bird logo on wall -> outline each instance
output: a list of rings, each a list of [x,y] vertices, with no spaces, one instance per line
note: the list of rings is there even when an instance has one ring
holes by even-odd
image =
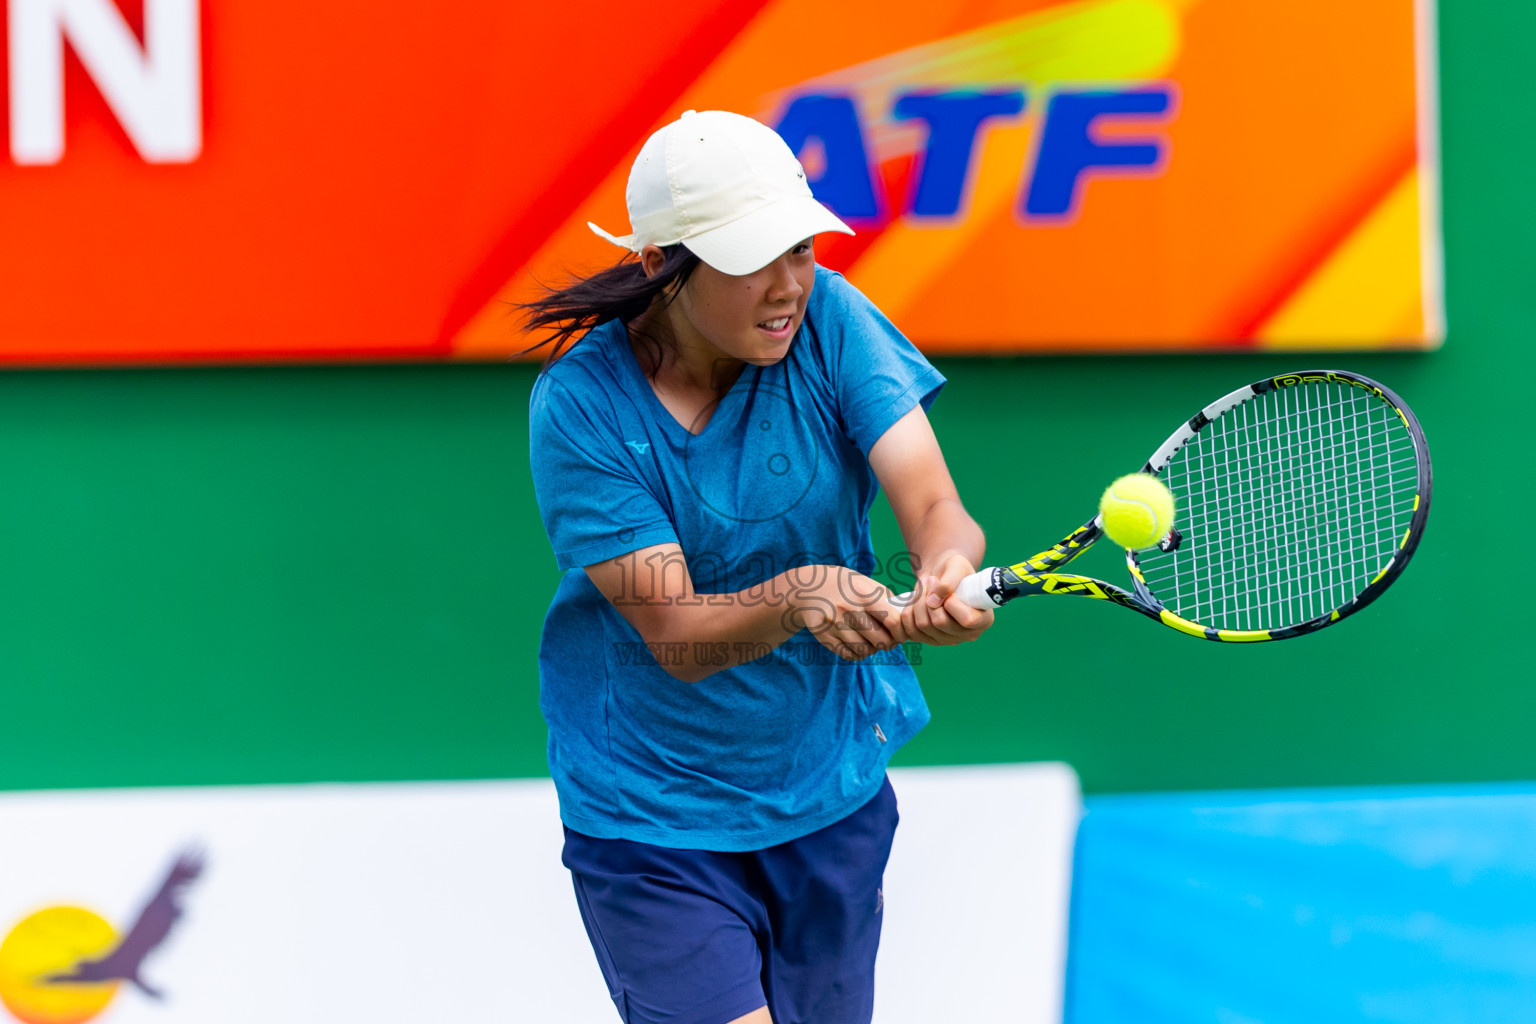
[[[143,978],[144,961],[166,940],[182,913],[186,889],[202,874],[205,859],[199,850],[189,850],[179,855],[128,931],[121,938],[109,922],[91,910],[75,906],[55,906],[34,912],[15,925],[0,943],[0,1001],[21,1024],[85,1024],[108,1007],[125,981],[152,999],[164,999],[164,992]]]

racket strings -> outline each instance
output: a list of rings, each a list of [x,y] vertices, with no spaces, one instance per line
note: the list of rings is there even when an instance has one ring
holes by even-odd
[[[1179,503],[1178,525],[1184,539],[1176,552],[1145,551],[1139,559],[1147,586],[1161,602],[1182,617],[1221,629],[1272,630],[1329,614],[1355,598],[1390,562],[1413,514],[1419,467],[1412,436],[1393,408],[1375,396],[1341,382],[1316,382],[1267,392],[1219,416],[1176,453],[1162,474]]]

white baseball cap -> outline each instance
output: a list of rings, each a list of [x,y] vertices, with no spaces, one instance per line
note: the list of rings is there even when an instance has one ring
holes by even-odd
[[[726,111],[690,111],[651,135],[640,151],[627,180],[626,202],[633,233],[618,237],[589,222],[588,226],[602,238],[637,253],[650,243],[661,247],[681,243],[713,268],[729,275],[747,275],[765,266],[803,240],[821,232],[855,233],[813,197],[802,166],[779,134],[754,119]]]

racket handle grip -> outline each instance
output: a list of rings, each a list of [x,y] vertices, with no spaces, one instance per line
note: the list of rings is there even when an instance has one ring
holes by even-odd
[[[994,569],[986,568],[964,578],[956,589],[955,596],[970,607],[980,610],[990,610],[998,607],[987,592],[987,588],[991,585]]]
[[[964,578],[957,587],[954,596],[970,607],[980,610],[990,610],[999,607],[986,592],[992,581],[993,568],[986,568]],[[912,600],[915,592],[909,591],[893,598],[893,603],[904,606]]]

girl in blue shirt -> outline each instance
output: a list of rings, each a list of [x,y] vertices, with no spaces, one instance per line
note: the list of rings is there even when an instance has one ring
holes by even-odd
[[[993,619],[951,597],[983,557],[983,534],[962,507],[925,413],[944,380],[878,310],[841,276],[816,266],[812,238],[822,231],[852,232],[812,197],[801,166],[777,134],[751,119],[723,112],[688,113],[652,136],[636,159],[626,195],[633,233],[623,237],[592,229],[635,255],[530,305],[530,324],[551,331],[552,356],[535,386],[530,407],[531,465],[542,517],[563,576],[548,613],[539,654],[542,706],[578,905],[617,1009],[628,1024],[839,1024],[870,1021],[883,893],[879,886],[898,816],[884,768],[893,752],[925,724],[929,713],[901,644],[972,641]],[[876,581],[867,512],[881,487],[896,514],[917,580],[916,598],[900,603]]]

